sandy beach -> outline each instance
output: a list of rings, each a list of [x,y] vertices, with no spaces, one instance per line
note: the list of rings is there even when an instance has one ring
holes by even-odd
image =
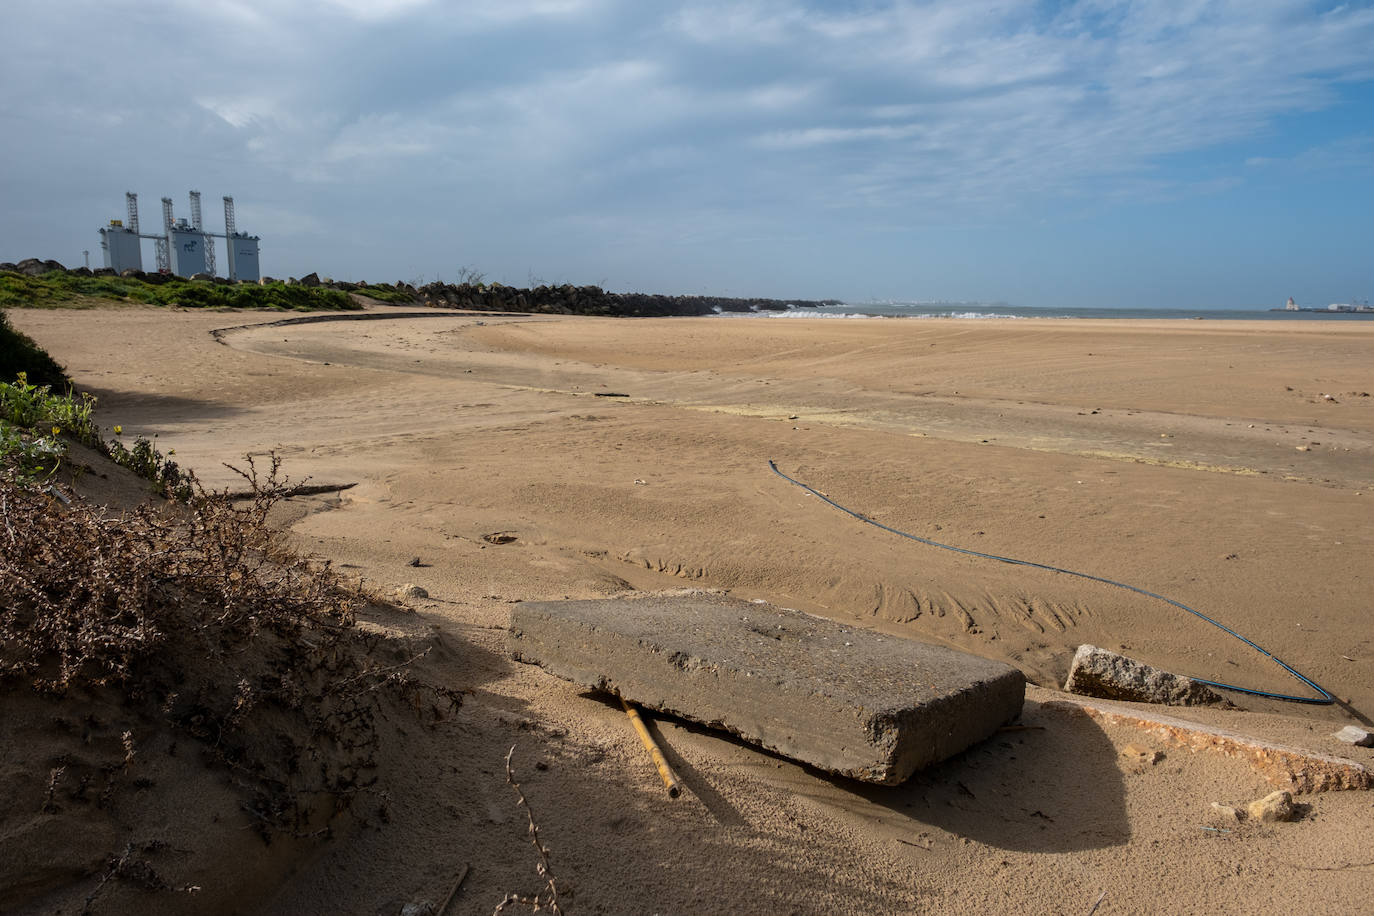
[[[1374,718],[1374,323],[1033,320],[607,319],[433,312],[410,319],[376,306],[360,320],[283,320],[280,315],[156,310],[11,310],[10,321],[45,347],[99,403],[98,422],[151,437],[212,486],[235,483],[223,462],[274,451],[291,477],[352,488],[293,500],[283,519],[300,545],[383,592],[411,582],[429,591],[414,616],[447,648],[429,672],[469,695],[454,721],[389,749],[390,823],[357,827],[244,894],[248,913],[396,913],[406,901],[435,898],[470,865],[451,912],[489,913],[506,892],[537,889],[534,860],[501,763],[509,747],[572,913],[765,912],[1090,912],[1355,912],[1374,894],[1374,797],[1363,791],[1307,793],[1297,823],[1218,825],[1210,805],[1251,802],[1274,787],[1245,760],[1172,746],[1132,726],[1087,717],[1056,701],[1075,648],[1090,642],[1180,673],[1286,694],[1312,692],[1248,646],[1166,604],[1090,581],[933,549],[857,522],[774,474],[768,462],[858,513],[924,539],[1132,583],[1214,616],[1322,685],[1340,702],[1318,707],[1233,695],[1241,710],[1149,710],[1372,765],[1374,751],[1333,742],[1331,732]],[[1022,724],[893,789],[836,779],[684,722],[654,725],[688,792],[670,802],[618,706],[505,656],[502,639],[511,603],[683,588],[718,589],[1013,663],[1033,683]],[[1141,742],[1164,756],[1142,765],[1121,750]]]

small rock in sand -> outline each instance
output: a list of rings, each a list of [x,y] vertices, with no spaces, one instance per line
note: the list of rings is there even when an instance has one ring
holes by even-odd
[[[1121,750],[1121,756],[1125,757],[1134,762],[1142,763],[1155,764],[1164,757],[1163,753],[1138,743],[1131,743]]]
[[[404,600],[424,599],[429,597],[429,593],[424,588],[414,584],[407,583],[396,590],[395,594],[397,598]]]
[[[1296,819],[1297,813],[1290,792],[1279,790],[1261,799],[1250,803],[1247,807],[1247,811],[1251,819],[1263,822],[1292,821]]]
[[[1374,734],[1353,725],[1342,728],[1331,736],[1337,740],[1356,746],[1365,747],[1374,747]]]
[[[1245,819],[1245,813],[1240,809],[1235,807],[1214,802],[1211,806],[1213,810],[1214,819],[1229,823],[1237,823]]]

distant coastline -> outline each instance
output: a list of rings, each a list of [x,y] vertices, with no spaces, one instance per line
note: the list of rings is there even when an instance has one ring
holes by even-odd
[[[1322,308],[1301,307],[1295,308],[1271,308],[1270,312],[1299,312],[1329,315],[1370,314],[1374,314],[1374,308],[1367,305],[1351,305],[1345,306]]]

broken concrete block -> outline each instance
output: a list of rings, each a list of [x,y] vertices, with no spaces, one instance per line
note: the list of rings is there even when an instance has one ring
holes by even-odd
[[[1374,769],[1353,760],[1280,744],[1217,726],[1207,725],[1105,700],[1086,699],[1058,694],[1046,699],[1035,698],[1046,708],[1074,709],[1104,724],[1140,730],[1156,740],[1197,753],[1215,754],[1244,761],[1271,784],[1302,794],[1347,790],[1365,790],[1374,788]]]
[[[1374,747],[1374,734],[1355,726],[1346,726],[1331,736],[1335,739],[1355,746],[1366,747]]]
[[[1025,681],[1021,672],[1001,662],[844,625],[796,611],[709,595],[522,603],[513,607],[507,646],[515,659],[538,664],[552,673],[586,687],[614,692],[639,705],[728,731],[763,748],[834,773],[878,784],[899,784],[918,769],[963,751],[1021,713]]]
[[[1231,703],[1208,687],[1189,678],[1172,674],[1127,657],[1090,645],[1081,645],[1075,654],[1064,689],[1068,692],[1107,699],[1175,705],[1212,705],[1231,707]]]
[[[1297,818],[1297,810],[1294,806],[1290,792],[1280,790],[1272,793],[1262,799],[1250,803],[1247,807],[1249,818],[1263,822],[1291,821]]]

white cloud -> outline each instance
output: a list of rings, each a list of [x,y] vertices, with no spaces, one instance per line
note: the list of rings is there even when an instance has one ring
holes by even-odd
[[[323,0],[322,6],[328,11],[337,11],[359,20],[367,22],[391,19],[406,16],[418,10],[431,5],[434,0]]]
[[[791,5],[775,3],[748,3],[700,4],[686,3],[684,8],[668,16],[667,26],[690,40],[704,43],[747,44],[780,44],[793,38],[796,30],[803,20],[803,13]]]
[[[223,96],[207,96],[194,99],[195,103],[233,127],[238,129],[274,125],[291,128],[296,121],[284,108],[281,100],[265,96],[227,95]]]
[[[269,15],[273,6],[252,0],[201,0],[196,4],[202,13],[223,21],[243,26],[261,27],[267,24]],[[184,8],[188,10],[193,8],[188,5]]]
[[[815,127],[796,130],[780,131],[758,136],[751,141],[758,146],[770,149],[791,149],[795,150],[824,145],[876,141],[889,141],[909,138],[919,131],[919,125],[909,124],[897,126],[837,127]]]
[[[340,132],[323,151],[322,158],[327,163],[357,165],[361,163],[379,161],[394,165],[394,160],[420,157],[435,151],[435,144],[408,131],[398,131],[393,129],[400,126],[393,117],[367,119],[350,125]]]
[[[1372,150],[1357,125],[1300,156],[1265,144],[1286,115],[1323,111],[1374,79],[1374,7],[1289,0],[1082,0],[1057,6],[1009,0],[874,0],[846,4],[768,0],[714,3],[626,0],[64,0],[9,0],[5,14],[14,39],[0,59],[0,83],[30,88],[0,98],[0,146],[19,194],[40,185],[56,162],[69,172],[79,164],[78,149],[99,149],[106,170],[220,169],[247,202],[254,192],[318,210],[324,223],[355,212],[359,194],[380,202],[446,200],[513,223],[540,212],[550,225],[621,225],[626,233],[708,240],[736,220],[751,238],[791,236],[801,220],[872,219],[876,222],[994,220],[1063,199],[1148,200],[1214,192],[1235,181],[1301,171],[1366,169]],[[1170,163],[1225,148],[1227,167],[1179,175]]]

